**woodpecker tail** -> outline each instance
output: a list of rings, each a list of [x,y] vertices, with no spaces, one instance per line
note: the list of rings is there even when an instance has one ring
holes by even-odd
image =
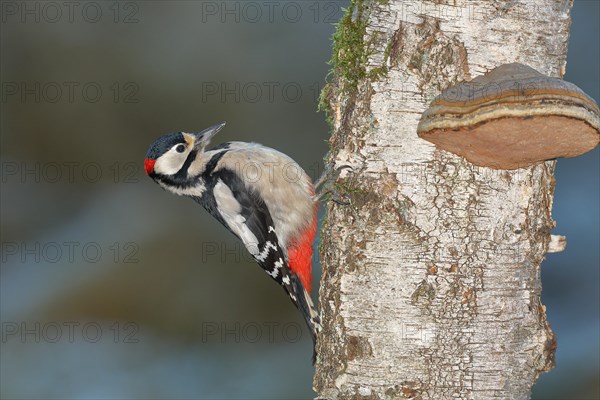
[[[269,276],[282,286],[296,307],[300,310],[311,333],[313,344],[313,365],[316,359],[316,355],[315,348],[317,335],[321,328],[319,315],[315,308],[308,292],[302,282],[301,277],[289,268],[285,255],[281,252],[280,247],[274,244],[278,241],[272,228],[268,230],[269,235],[268,240],[262,245],[254,247],[254,258],[262,267]]]
[[[317,335],[321,330],[321,324],[319,315],[314,305],[310,296],[303,285],[299,277],[292,272],[289,276],[289,281],[284,278],[283,283],[284,288],[288,293],[294,304],[301,312],[310,331],[313,343],[313,354],[312,361],[314,366],[316,359],[316,343]]]

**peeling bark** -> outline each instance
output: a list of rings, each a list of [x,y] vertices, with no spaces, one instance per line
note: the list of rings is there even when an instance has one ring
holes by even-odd
[[[556,343],[541,303],[540,265],[548,250],[561,251],[565,240],[551,239],[554,160],[509,172],[474,166],[456,155],[437,150],[416,135],[417,122],[432,98],[449,85],[472,78],[506,62],[522,62],[550,76],[564,75],[572,1],[555,0],[499,1],[480,0],[396,1],[355,0],[347,18],[341,21],[335,39],[333,80],[323,93],[333,126],[329,161],[333,168],[349,165],[352,170],[343,170],[337,182],[338,191],[352,202],[347,206],[330,203],[323,229],[321,257],[323,267],[320,300],[324,328],[318,343],[318,358],[314,386],[321,399],[527,399],[539,374],[553,368]]]

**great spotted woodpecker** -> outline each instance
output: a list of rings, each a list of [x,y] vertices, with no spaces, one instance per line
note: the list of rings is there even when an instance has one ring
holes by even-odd
[[[319,316],[310,298],[312,243],[315,237],[317,220],[316,211],[317,198],[310,178],[296,162],[283,153],[256,143],[228,142],[207,149],[210,140],[226,123],[221,123],[197,133],[180,132],[167,134],[156,140],[149,148],[144,163],[146,173],[163,188],[175,194],[190,197],[201,205],[214,217],[242,241],[249,252],[266,273],[284,288],[294,304],[301,312],[310,330],[314,344],[321,328]]]

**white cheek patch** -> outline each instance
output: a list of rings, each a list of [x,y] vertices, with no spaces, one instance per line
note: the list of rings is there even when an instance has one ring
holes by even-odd
[[[174,151],[170,150],[157,159],[154,167],[154,171],[159,174],[166,175],[173,175],[177,173],[181,168],[185,162],[188,154],[187,152],[182,153],[178,153]]]

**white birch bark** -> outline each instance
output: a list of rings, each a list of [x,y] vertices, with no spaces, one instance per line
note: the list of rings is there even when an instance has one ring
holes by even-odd
[[[326,96],[333,121],[330,161],[334,168],[350,164],[352,171],[343,171],[336,185],[352,202],[347,206],[330,203],[321,238],[323,271],[320,298],[324,330],[320,336],[314,385],[320,399],[527,399],[539,374],[553,368],[556,343],[541,302],[540,265],[551,241],[554,160],[524,169],[505,171],[477,167],[416,137],[417,122],[431,99],[450,84],[473,78],[503,63],[522,62],[551,77],[564,75],[572,2],[568,0],[531,0],[361,1],[354,1],[354,22],[367,22],[362,42],[366,63],[355,86],[341,66],[336,70]],[[335,51],[351,51],[342,47]]]

